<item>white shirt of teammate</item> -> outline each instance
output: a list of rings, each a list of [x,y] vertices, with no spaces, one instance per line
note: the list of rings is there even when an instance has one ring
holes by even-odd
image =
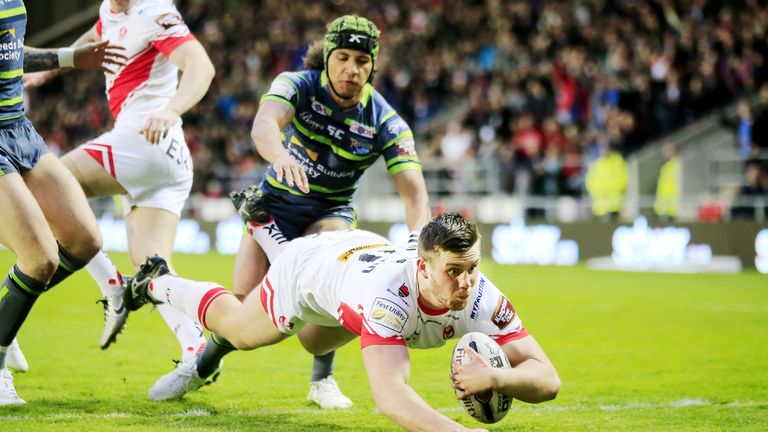
[[[268,300],[276,290],[290,290],[295,308],[281,308],[279,299],[276,306],[266,303],[267,311],[280,330],[290,332],[292,316],[297,316],[303,321],[327,326],[342,325],[354,333],[360,335],[362,347],[379,344],[398,344],[416,348],[442,347],[446,340],[459,337],[469,332],[478,331],[491,336],[501,345],[528,334],[510,302],[491,281],[481,274],[465,308],[460,311],[432,310],[420,302],[416,276],[416,252],[393,247],[385,238],[366,231],[343,231],[323,233],[293,240],[276,261],[263,283]],[[287,291],[280,291],[275,294],[279,297],[286,295]]]
[[[119,68],[114,74],[106,73],[106,91],[110,108],[116,123],[128,121],[142,127],[147,116],[164,108],[176,91],[178,84],[178,69],[168,58],[173,50],[185,42],[194,38],[171,0],[135,0],[127,13],[111,11],[110,0],[105,0],[101,3],[96,29],[102,40],[108,40],[126,48],[125,54],[128,58],[126,66]]]

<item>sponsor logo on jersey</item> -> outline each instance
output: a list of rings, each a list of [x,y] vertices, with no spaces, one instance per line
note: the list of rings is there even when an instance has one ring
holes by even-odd
[[[368,142],[358,140],[354,138],[350,137],[350,144],[351,152],[356,155],[360,156],[370,154],[373,149],[373,144]]]
[[[123,40],[127,34],[128,30],[127,26],[124,26],[120,28],[118,34],[118,38],[119,40]]]
[[[345,134],[343,130],[333,125],[329,124],[330,125],[327,125],[328,134],[333,138],[338,139],[336,140],[341,140],[343,139]]]
[[[353,133],[357,135],[372,139],[374,135],[373,132],[373,127],[365,125],[353,120],[350,125],[349,130]]]
[[[506,297],[502,295],[499,300],[494,313],[492,316],[492,321],[499,329],[503,329],[512,322],[515,316],[515,311],[512,305]]]
[[[405,121],[400,118],[395,119],[387,128],[388,133],[393,136],[397,136],[409,129]]]
[[[477,295],[473,303],[473,304],[470,316],[471,319],[475,319],[479,310],[480,303],[484,292],[484,288],[486,281],[484,278],[480,278],[478,286]]]
[[[357,252],[364,250],[367,250],[391,245],[384,243],[379,244],[365,245],[352,248],[344,252],[337,257],[337,260],[344,263],[348,262],[351,256]]]
[[[309,111],[303,111],[299,116],[306,126],[313,130],[317,132],[324,131],[324,126],[319,122],[314,119],[312,113]]]
[[[412,137],[404,140],[400,141],[395,144],[398,156],[415,156],[416,154],[415,147],[415,143]]]
[[[375,324],[398,333],[402,332],[408,319],[408,316],[405,310],[390,300],[378,297],[374,300],[372,310],[368,317],[368,321],[373,324]]]
[[[311,104],[311,108],[316,112],[324,116],[329,116],[331,112],[330,108],[315,100],[313,100]]]
[[[183,24],[183,19],[178,15],[174,13],[167,13],[159,16],[155,19],[156,23],[165,29],[171,28],[175,26]]]
[[[268,92],[268,94],[279,96],[289,101],[295,96],[296,90],[292,83],[285,78],[279,78],[274,80]]]
[[[405,285],[407,284],[403,284],[399,287],[398,292],[398,296],[402,298],[402,297],[406,297],[409,296],[410,292],[408,286]]]
[[[450,326],[444,327],[442,336],[444,340],[448,340],[452,338],[455,334],[455,332],[454,327],[449,325]]]

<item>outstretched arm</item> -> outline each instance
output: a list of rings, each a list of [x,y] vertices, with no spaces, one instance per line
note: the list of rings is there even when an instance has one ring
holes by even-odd
[[[492,368],[478,355],[470,350],[469,354],[471,361],[462,367],[454,363],[452,377],[455,389],[466,395],[481,393],[489,389],[499,391],[519,400],[530,403],[538,403],[554,399],[559,391],[560,387],[560,380],[554,367],[542,349],[531,335],[505,343],[502,347],[513,367],[509,369]]]
[[[293,108],[285,104],[270,100],[265,100],[256,113],[251,133],[251,137],[260,156],[271,163],[276,175],[276,180],[281,183],[285,177],[285,183],[292,188],[295,184],[302,192],[309,193],[308,179],[303,167],[290,156],[283,146],[279,133],[290,123],[294,116]]]
[[[423,175],[420,170],[407,170],[396,174],[392,177],[396,187],[404,203],[405,209],[405,221],[410,231],[420,231],[423,226],[429,221],[431,216],[430,212],[428,195]]]
[[[71,67],[80,69],[107,72],[112,72],[114,68],[124,66],[126,60],[123,47],[113,44],[108,41],[100,41],[94,27],[82,34],[69,48],[43,49],[24,46],[24,69],[25,73],[24,80],[25,87],[36,87],[41,85],[48,79],[56,74],[58,68]],[[36,73],[39,71],[45,71],[45,73]]]
[[[409,355],[406,347],[401,345],[370,345],[361,350],[373,397],[379,409],[388,417],[404,428],[411,431],[462,431],[466,430],[463,426],[431,408],[408,384],[410,370]]]
[[[176,48],[169,56],[169,60],[177,66],[182,72],[177,91],[164,108],[150,116],[141,132],[149,142],[153,144],[159,143],[161,138],[166,136],[171,126],[178,122],[181,116],[201,100],[208,90],[215,73],[214,68],[203,46],[196,40],[189,40]]]

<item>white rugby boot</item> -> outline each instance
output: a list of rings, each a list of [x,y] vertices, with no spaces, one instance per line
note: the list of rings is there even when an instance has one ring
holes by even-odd
[[[103,332],[99,341],[99,345],[102,350],[107,349],[110,345],[116,341],[117,335],[123,331],[128,315],[128,310],[124,303],[125,290],[126,290],[125,282],[130,279],[124,277],[124,281],[121,285],[121,290],[116,296],[108,296],[99,301],[103,304],[104,310],[104,325]]]
[[[12,342],[9,346],[6,353],[6,365],[11,369],[17,372],[27,372],[29,369],[29,365],[19,345],[17,338],[14,338]]]
[[[0,371],[0,406],[9,405],[16,405],[25,404],[25,401],[20,398],[17,393],[13,384],[13,377],[11,372],[6,368],[2,368]]]
[[[223,365],[223,360],[215,372],[208,377],[203,378],[198,375],[195,359],[187,363],[181,362],[177,362],[177,367],[169,373],[159,378],[149,390],[148,395],[150,400],[158,401],[173,400],[180,399],[187,393],[198,389],[204,385],[210,385],[218,379]]]
[[[354,404],[349,398],[342,393],[338,385],[332,375],[321,380],[312,382],[307,399],[312,401],[319,405],[322,409],[344,409],[349,408]]]

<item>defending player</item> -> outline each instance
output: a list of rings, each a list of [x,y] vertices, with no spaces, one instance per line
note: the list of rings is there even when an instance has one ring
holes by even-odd
[[[60,67],[76,67],[85,69],[102,70],[122,65],[125,58],[118,47],[106,42],[85,45],[77,49],[46,50],[24,47],[27,17],[25,5],[21,0],[0,1],[0,206],[3,210],[3,220],[0,224],[0,242],[15,253],[17,260],[0,287],[0,405],[24,404],[13,386],[13,376],[6,366],[9,347],[39,296],[85,265],[101,247],[101,238],[94,216],[82,191],[76,181],[56,157],[52,155],[24,113],[22,78],[24,71],[37,71]]]
[[[346,15],[331,22],[324,39],[311,47],[305,59],[306,71],[281,73],[273,82],[256,115],[251,135],[258,151],[271,165],[265,178],[257,188],[253,186],[243,194],[241,212],[246,222],[262,223],[273,220],[287,240],[311,233],[351,228],[356,222],[352,201],[364,171],[382,156],[405,205],[405,219],[415,243],[419,230],[430,218],[427,192],[410,128],[371,85],[379,49],[379,31],[372,22],[362,17]],[[269,262],[258,242],[245,234],[236,258],[234,294],[242,300],[257,286],[266,272]],[[347,408],[353,403],[341,392],[332,375],[334,351],[315,357],[309,398],[323,408]],[[199,371],[206,376],[217,373],[221,357],[234,349],[225,339],[213,335],[203,353]],[[150,399],[167,400],[173,393],[167,391],[178,374],[187,375],[192,364],[181,363],[178,369],[159,379],[150,391]]]
[[[206,51],[189,30],[171,0],[104,0],[101,5],[98,22],[74,43],[74,48],[93,41],[112,40],[126,46],[127,64],[115,72],[105,73],[108,102],[115,122],[112,130],[80,146],[62,157],[64,164],[73,173],[88,197],[123,194],[130,257],[137,269],[145,257],[157,254],[170,258],[181,211],[190,192],[193,172],[192,162],[183,133],[181,116],[205,95],[214,75],[214,70]],[[127,311],[123,306],[123,278],[107,255],[101,250],[86,267],[104,294],[105,326],[99,344],[104,350],[113,342],[125,323]],[[182,361],[193,361],[206,344],[202,330],[189,319],[171,308],[163,306],[158,309],[180,343],[182,350]],[[36,81],[39,85],[49,74]]]
[[[171,275],[160,257],[150,258],[133,281],[133,301],[165,302],[181,310],[207,328],[225,337],[239,349],[247,350],[276,343],[296,333],[301,343],[311,353],[320,354],[334,350],[360,335],[362,355],[374,400],[381,411],[404,428],[411,430],[460,430],[462,426],[428,406],[408,384],[410,367],[407,347],[426,348],[442,346],[447,340],[475,330],[489,335],[501,345],[513,367],[509,369],[490,368],[478,355],[453,375],[454,387],[469,395],[493,389],[525,402],[536,403],[553,399],[559,391],[560,382],[555,369],[539,345],[525,329],[510,302],[479,270],[480,256],[479,234],[475,225],[455,213],[439,215],[427,224],[420,234],[418,252],[395,248],[382,237],[365,231],[345,231],[322,233],[293,240],[274,262],[259,288],[242,303],[227,290],[213,283],[194,282]],[[205,381],[194,372],[179,389],[179,394],[199,387]]]

